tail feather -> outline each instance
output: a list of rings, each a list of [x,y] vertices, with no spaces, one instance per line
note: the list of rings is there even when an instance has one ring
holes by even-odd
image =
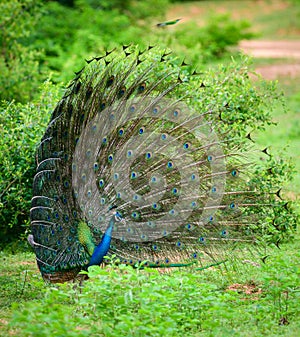
[[[252,151],[253,141],[249,136],[242,139],[233,135],[211,102],[204,111],[199,111],[199,100],[205,100],[205,92],[199,96],[199,91],[190,82],[192,75],[182,74],[166,61],[166,55],[153,54],[152,47],[142,53],[131,47],[126,47],[124,56],[116,51],[108,52],[105,56],[89,60],[87,65],[78,72],[53,112],[47,129],[37,151],[37,172],[34,178],[31,215],[32,231],[31,239],[42,275],[51,282],[64,281],[75,276],[81,268],[87,268],[90,264],[93,246],[98,247],[114,213],[118,212],[122,220],[114,224],[108,254],[115,255],[124,263],[133,265],[140,261],[147,261],[148,266],[157,267],[199,265],[201,270],[207,266],[217,266],[258,247],[261,234],[258,223],[266,213],[266,209],[274,206],[274,199],[268,191],[257,190],[250,179],[255,173],[247,151]],[[82,222],[91,243],[87,244],[80,234]]]

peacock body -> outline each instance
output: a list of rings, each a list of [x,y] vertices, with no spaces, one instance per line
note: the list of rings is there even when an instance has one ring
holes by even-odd
[[[245,152],[246,142],[251,143],[251,138],[234,143],[224,125],[224,120],[213,108],[200,112],[196,102],[205,95],[205,85],[195,87],[191,84],[192,78],[199,76],[196,72],[181,74],[166,61],[167,53],[154,52],[151,46],[144,53],[126,45],[121,51],[108,52],[103,56],[87,61],[88,65],[78,72],[53,112],[47,129],[37,150],[37,172],[34,178],[31,214],[31,234],[28,239],[35,251],[38,266],[44,279],[53,282],[62,282],[73,279],[80,270],[94,264],[105,262],[104,256],[116,255],[122,263],[133,265],[144,260],[149,267],[170,267],[192,265],[203,267],[224,262],[256,250],[260,245],[261,231],[258,225],[271,203],[268,190],[258,190],[250,182],[251,160]]]

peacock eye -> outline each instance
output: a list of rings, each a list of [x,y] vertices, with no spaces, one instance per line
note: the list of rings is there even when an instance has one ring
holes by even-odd
[[[169,212],[170,215],[175,215],[176,213],[174,209],[171,209]]]
[[[131,106],[130,104],[129,110],[130,112],[134,112],[136,109],[136,104],[132,104]]]
[[[138,93],[143,93],[144,92],[146,87],[146,83],[142,82],[144,83],[142,83],[139,85],[137,91],[138,89]]]
[[[167,164],[167,168],[171,169],[171,167],[172,169],[174,165],[172,161],[169,161]]]
[[[152,111],[154,115],[155,114],[156,114],[160,111],[160,107],[159,106],[155,106]]]
[[[185,149],[189,149],[191,145],[191,143],[187,142],[185,144],[184,142],[183,148]]]
[[[104,110],[106,106],[106,101],[102,101],[100,104],[100,110]]]
[[[232,169],[234,170],[230,170],[232,171],[230,172],[232,177],[237,177],[238,175],[238,170],[236,169]]]
[[[153,202],[152,207],[154,210],[159,210],[160,209],[160,205],[158,203],[154,203]]]
[[[176,108],[175,110],[174,108],[173,115],[174,117],[178,117],[180,113],[180,109]]]
[[[118,98],[121,98],[123,95],[124,97],[124,95],[126,91],[126,87],[122,87],[119,91],[118,94]]]
[[[116,77],[112,76],[107,80],[107,87],[111,86],[113,83],[115,78]]]
[[[200,243],[204,243],[205,242],[205,238],[204,237],[200,237],[199,240]]]
[[[228,231],[225,229],[221,231],[221,236],[226,237],[224,236],[228,236]]]

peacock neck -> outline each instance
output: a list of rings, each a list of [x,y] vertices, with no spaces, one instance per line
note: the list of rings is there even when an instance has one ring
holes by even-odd
[[[89,266],[94,265],[98,265],[102,263],[104,256],[106,256],[110,248],[111,241],[112,237],[112,233],[116,219],[116,215],[113,215],[110,220],[109,225],[104,234],[100,243],[95,247],[92,255],[89,262]]]

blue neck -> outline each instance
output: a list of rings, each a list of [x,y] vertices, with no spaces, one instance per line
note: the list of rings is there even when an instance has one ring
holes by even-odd
[[[104,257],[107,253],[110,247],[112,233],[115,222],[115,214],[111,219],[109,223],[109,225],[100,243],[96,246],[89,262],[89,266],[94,265],[98,265],[102,263]]]

